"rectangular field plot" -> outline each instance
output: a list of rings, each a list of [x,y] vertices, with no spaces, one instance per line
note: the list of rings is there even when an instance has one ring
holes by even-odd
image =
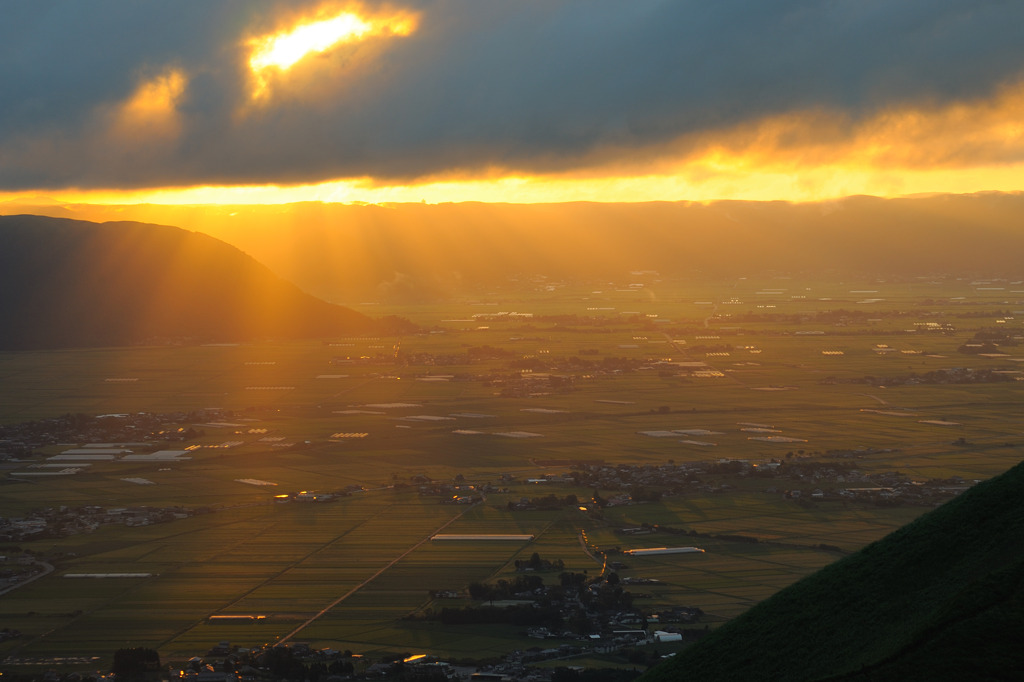
[[[811,546],[823,543],[853,549],[883,536],[919,516],[924,510],[919,507],[865,508],[858,506],[845,506],[840,503],[826,503],[813,508],[802,507],[794,501],[784,499],[781,493],[749,493],[735,492],[712,497],[669,499],[658,505],[615,508],[608,513],[625,527],[646,523],[694,531],[703,535],[740,535],[771,542],[780,542]],[[703,539],[668,533],[615,539],[617,543],[629,547],[656,546],[662,544],[699,544]]]
[[[554,586],[563,570],[600,576],[605,551],[641,609],[699,606],[713,627],[814,571],[906,524],[954,493],[903,502],[839,497],[841,489],[890,487],[869,478],[897,473],[915,485],[939,478],[961,487],[1005,471],[1023,457],[1020,418],[1024,381],[945,383],[921,378],[957,368],[1024,370],[1024,363],[959,353],[985,318],[952,317],[978,308],[950,297],[974,295],[965,282],[846,283],[732,280],[725,282],[652,283],[642,292],[580,283],[552,292],[516,291],[516,308],[559,318],[473,320],[473,314],[514,308],[460,300],[409,309],[378,306],[445,333],[242,345],[0,353],[0,422],[11,423],[63,414],[223,409],[223,415],[172,425],[197,429],[192,441],[154,444],[153,450],[199,446],[182,462],[98,462],[72,477],[9,477],[0,500],[0,517],[19,518],[49,507],[181,507],[191,517],[147,526],[101,525],[93,531],[9,543],[51,561],[57,570],[0,598],[0,624],[24,633],[0,653],[106,655],[126,645],[158,647],[162,657],[200,655],[221,639],[245,646],[291,639],[373,656],[392,650],[477,658],[545,645],[508,625],[448,627],[419,619],[427,611],[471,605],[467,585],[519,578],[515,565],[537,556],[560,567],[529,572]],[[47,458],[89,443],[48,444],[32,461],[8,463],[14,472],[46,472]],[[430,541],[434,534],[533,535],[532,541]],[[272,500],[302,491],[344,493],[328,504]],[[627,556],[624,549],[699,546],[705,553]],[[150,573],[148,578],[64,579],[66,573]],[[843,308],[856,311],[842,326],[821,323],[814,315]],[[557,497],[552,509],[512,510],[519,501]],[[911,332],[932,320],[951,325],[941,333]],[[248,615],[252,622],[210,621],[210,615]],[[618,504],[601,509],[590,502],[594,494]],[[472,496],[476,505],[446,504],[456,496]],[[1001,300],[993,295],[981,311],[995,311]],[[1021,323],[1006,319],[1002,326],[1017,335]],[[756,473],[728,460],[758,464]],[[776,436],[794,441],[751,440]]]
[[[662,584],[651,586],[645,585],[629,586],[632,591],[653,593],[651,600],[641,600],[653,607],[676,604],[699,607],[709,614],[725,617],[731,617],[786,586],[835,560],[838,556],[824,552],[762,549],[754,551],[726,546],[721,543],[708,543],[708,552],[698,555],[670,555],[656,560],[650,557],[630,558],[630,568],[622,574],[658,579]]]

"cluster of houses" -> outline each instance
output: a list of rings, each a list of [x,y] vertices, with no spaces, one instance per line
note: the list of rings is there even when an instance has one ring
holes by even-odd
[[[955,368],[933,370],[920,374],[914,372],[899,376],[881,376],[867,375],[859,377],[844,377],[828,376],[818,382],[826,385],[839,384],[860,384],[872,386],[884,386],[888,387],[910,385],[976,384],[981,383],[994,383],[1024,380],[1024,371],[1014,368],[994,368],[978,369],[966,367],[953,367]]]
[[[215,408],[191,412],[155,413],[146,412],[97,415],[67,414],[53,418],[0,426],[0,461],[31,456],[39,449],[63,443],[98,443],[117,442],[148,446],[155,442],[186,441],[201,434],[192,425],[224,418],[228,414]]]
[[[425,654],[405,654],[388,656],[372,661],[350,651],[315,648],[304,642],[248,647],[234,646],[228,641],[218,642],[204,657],[194,657],[182,665],[168,665],[167,679],[188,682],[257,682],[281,678],[286,669],[288,675],[302,674],[304,679],[319,682],[337,682],[354,679],[397,679],[430,682],[460,681],[527,682],[551,682],[555,672],[554,667],[535,667],[530,664],[553,660],[564,661],[566,667],[572,667],[573,658],[593,653],[615,651],[620,647],[635,647],[641,644],[682,641],[683,637],[677,633],[659,632],[647,635],[644,631],[628,628],[597,645],[564,644],[548,647],[536,646],[514,651],[503,657],[486,661],[448,660]],[[531,628],[531,637],[545,639],[544,628]]]
[[[792,499],[833,500],[859,500],[874,503],[901,503],[933,506],[952,498],[975,483],[958,478],[927,480],[914,480],[899,472],[863,473],[840,460],[863,457],[878,450],[859,450],[794,455],[763,462],[733,459],[658,465],[603,464],[582,462],[573,464],[570,471],[529,480],[536,483],[558,483],[601,491],[587,506],[605,507],[640,503],[664,496],[689,493],[723,493],[735,489],[728,481],[732,478],[757,478],[769,483],[763,490],[770,494],[778,494]],[[525,502],[515,506],[517,511],[534,507]],[[772,481],[785,481],[787,485],[773,485]]]
[[[91,505],[79,507],[50,507],[34,511],[25,517],[13,518],[0,518],[0,542],[16,542],[51,537],[61,537],[94,531],[102,525],[117,524],[131,526],[147,525],[187,518],[197,511],[178,506],[162,508],[143,506],[119,507],[104,507]]]

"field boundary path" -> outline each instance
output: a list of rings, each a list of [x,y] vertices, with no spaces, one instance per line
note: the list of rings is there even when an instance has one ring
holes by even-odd
[[[606,557],[600,558],[593,553],[589,548],[583,531],[578,532],[578,539],[583,552],[589,557],[597,563],[602,564],[602,575],[604,572],[607,561]]]
[[[47,575],[55,570],[55,567],[50,563],[42,561],[35,561],[34,564],[42,567],[42,571],[39,573],[17,583],[0,590],[0,595],[2,595],[22,587]]]
[[[284,644],[314,622],[323,616],[339,604],[354,594],[395,565],[428,541],[435,535],[443,530],[459,519],[469,511],[486,501],[485,499],[466,508],[439,527],[360,583],[319,611],[279,640],[277,644]]]

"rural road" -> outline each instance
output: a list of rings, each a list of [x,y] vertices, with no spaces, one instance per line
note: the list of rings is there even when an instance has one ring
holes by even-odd
[[[46,562],[36,561],[34,564],[43,568],[42,572],[13,585],[7,587],[0,590],[0,595],[2,595],[26,585],[54,571],[54,566]]]
[[[584,531],[580,531],[578,537],[581,547],[586,555],[592,559],[597,563],[602,564],[602,571],[601,575],[603,575],[606,569],[607,563],[607,557],[602,555],[601,559],[591,551],[588,546]]]

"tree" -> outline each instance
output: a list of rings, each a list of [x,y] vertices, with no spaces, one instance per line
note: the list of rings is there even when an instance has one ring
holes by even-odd
[[[471,599],[476,601],[493,600],[493,589],[491,586],[477,582],[473,582],[468,585],[468,591]]]
[[[111,671],[116,677],[119,682],[127,680],[143,680],[147,673],[160,673],[160,661],[158,652],[152,649],[140,647],[120,649],[115,651]]]
[[[587,577],[586,573],[564,572],[559,575],[559,579],[562,587],[567,588],[581,588],[586,582]]]
[[[337,659],[328,666],[328,673],[335,675],[352,675],[354,671],[354,667],[351,661],[346,661]]]
[[[284,646],[275,646],[266,651],[263,664],[276,678],[305,679],[307,672],[306,668],[300,660],[296,658],[291,648]]]

